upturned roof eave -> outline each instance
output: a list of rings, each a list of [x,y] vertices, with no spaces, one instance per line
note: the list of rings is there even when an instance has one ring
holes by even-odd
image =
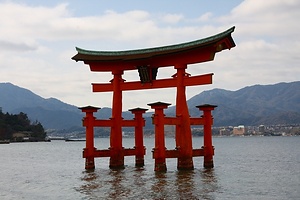
[[[226,48],[231,48],[235,46],[235,44],[231,36],[231,33],[234,32],[235,27],[234,26],[229,29],[221,33],[205,38],[189,42],[173,45],[158,47],[142,49],[131,50],[119,51],[99,51],[87,50],[76,47],[78,53],[71,59],[78,61],[110,61],[115,59],[118,60],[127,60],[145,58],[160,55],[171,53],[175,53],[186,50],[194,48],[200,48],[209,45],[214,44],[223,39],[228,38],[231,46]]]

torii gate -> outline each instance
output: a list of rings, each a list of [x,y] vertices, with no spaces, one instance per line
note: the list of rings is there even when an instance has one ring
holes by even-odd
[[[176,87],[177,91],[176,98],[176,118],[164,118],[163,111],[169,104],[159,102],[153,103],[148,105],[155,109],[154,122],[156,126],[155,139],[156,140],[153,155],[155,159],[155,171],[166,170],[165,161],[166,157],[174,157],[178,158],[177,169],[194,169],[192,157],[197,156],[204,155],[204,167],[213,167],[213,147],[211,143],[211,132],[212,118],[210,112],[216,107],[210,105],[198,106],[204,113],[203,117],[196,119],[190,118],[186,98],[186,86],[192,86],[212,83],[212,74],[208,74],[192,76],[186,72],[188,64],[192,64],[210,61],[214,59],[215,53],[226,49],[230,49],[236,46],[230,33],[234,32],[235,26],[225,31],[216,35],[195,41],[174,45],[145,49],[122,51],[93,51],[76,48],[78,53],[71,59],[77,61],[82,61],[89,66],[91,71],[96,72],[112,72],[113,78],[110,83],[92,83],[93,92],[113,92],[112,107],[112,117],[108,120],[95,120],[92,113],[97,111],[99,108],[89,107],[84,107],[80,109],[87,114],[83,125],[87,127],[86,144],[86,148],[83,155],[86,159],[86,169],[94,168],[94,157],[102,157],[106,156],[110,157],[110,168],[124,168],[124,156],[141,154],[128,149],[124,149],[122,145],[122,126],[131,126],[140,127],[144,125],[140,118],[138,124],[136,118],[130,122],[122,119],[122,91],[137,90]],[[111,127],[110,140],[110,149],[105,151],[95,150],[93,142],[93,126],[106,126]],[[204,136],[204,144],[204,151],[198,152],[192,148],[192,142],[191,125],[200,124],[204,125],[204,132],[210,132]],[[163,124],[172,124],[176,125],[175,139],[176,139],[176,151],[165,151],[164,144],[160,142],[164,137]],[[160,67],[169,67],[172,66],[178,71],[170,78],[157,80],[156,76]],[[137,70],[141,81],[126,82],[122,77],[125,70]],[[147,109],[131,109],[132,112],[139,110],[141,114],[139,118]],[[163,123],[158,119],[165,120]]]

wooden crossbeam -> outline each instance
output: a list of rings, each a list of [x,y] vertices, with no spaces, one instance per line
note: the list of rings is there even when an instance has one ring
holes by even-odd
[[[191,117],[190,120],[190,124],[193,125],[204,125],[205,123],[205,119],[203,117],[199,118]]]
[[[176,87],[177,85],[177,78],[175,77],[173,78],[154,80],[150,83],[141,83],[141,81],[125,82],[121,83],[120,87],[122,91],[135,90],[153,89],[162,88]],[[186,76],[184,79],[184,85],[187,86],[194,86],[199,85],[212,84],[212,77],[213,73],[209,74],[207,74],[195,76]],[[113,90],[113,84],[111,83],[92,83],[93,91],[94,92],[112,92]]]
[[[180,154],[178,149],[172,149],[170,150],[165,150],[165,154],[166,158],[179,158]],[[205,154],[205,152],[203,148],[199,149],[192,149],[192,157],[197,157],[204,156]],[[157,153],[158,152],[154,150],[153,152],[152,150],[152,155],[153,159],[154,159],[158,157]]]
[[[95,150],[93,154],[94,157],[110,157],[111,155],[111,150],[109,149],[103,149],[99,150]],[[124,156],[135,156],[137,154],[137,150],[134,148],[124,148],[123,151]],[[87,155],[86,151],[83,151],[83,157],[86,158],[87,156]],[[145,155],[145,152],[143,152],[143,155]]]
[[[94,126],[97,127],[112,127],[113,125],[113,120],[111,119],[96,119],[94,122]],[[121,125],[124,127],[133,127],[137,125],[137,122],[134,120],[124,120],[124,118],[121,122]],[[83,120],[83,126],[87,126],[87,120]],[[143,127],[145,124],[145,122],[143,122],[142,125]]]

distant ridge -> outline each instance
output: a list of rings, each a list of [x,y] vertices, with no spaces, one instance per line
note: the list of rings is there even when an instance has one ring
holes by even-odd
[[[272,124],[300,124],[300,81],[288,83],[280,83],[272,85],[259,85],[249,86],[236,91],[232,91],[221,89],[215,89],[202,92],[188,100],[188,104],[191,116],[200,116],[201,112],[195,106],[208,103],[218,105],[216,109],[213,113],[215,120],[215,126],[224,126],[230,125],[234,126],[242,124],[247,125]],[[22,112],[27,113],[30,120],[39,120],[46,129],[71,129],[82,128],[82,121],[83,114],[76,106],[68,104],[54,98],[45,99],[35,94],[29,90],[9,83],[0,83],[0,106],[3,112],[16,113]],[[97,117],[101,116],[101,118],[106,119],[111,117],[111,108],[103,108],[97,113]],[[167,115],[174,115],[176,107],[172,106],[166,112]],[[123,118],[133,118],[130,112],[123,112]],[[147,116],[147,128],[153,128],[150,122],[151,118]]]
[[[65,103],[57,99],[53,98],[49,98],[45,99],[35,94],[29,90],[9,83],[0,83],[0,106],[3,112],[8,112],[14,114],[21,112],[26,113],[31,120],[38,120],[43,125],[45,129],[64,129],[66,130],[71,129],[82,128],[82,119],[84,115],[76,106]],[[102,108],[98,114],[107,116],[108,113],[112,113],[110,108]]]
[[[78,109],[74,106],[63,102],[59,100],[54,98],[50,98],[46,99],[39,96],[27,89],[19,87],[10,83],[0,83],[0,107],[2,107],[3,112],[16,113],[22,112],[26,113],[31,120],[36,120],[40,121],[45,128],[58,129],[63,129],[67,128],[76,124],[80,124],[81,119],[82,115]]]
[[[215,120],[215,125],[219,126],[224,125],[237,125],[241,124],[248,125],[271,124],[291,124],[300,123],[300,81],[288,83],[280,83],[272,85],[259,85],[249,86],[236,91],[231,91],[220,89],[215,89],[203,92],[195,96],[188,100],[188,104],[190,109],[190,113],[193,117],[199,115],[199,111],[195,107],[196,105],[208,103],[218,105],[215,111],[213,112]]]

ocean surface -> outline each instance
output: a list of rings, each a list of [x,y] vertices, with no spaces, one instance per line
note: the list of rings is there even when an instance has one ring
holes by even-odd
[[[125,157],[126,168],[122,170],[109,170],[109,158],[96,158],[96,170],[87,173],[84,168],[84,160],[82,156],[82,150],[85,146],[85,142],[71,142],[59,141],[32,143],[22,143],[0,144],[0,199],[48,200],[67,199],[73,200],[80,199],[202,199],[212,200],[217,199],[260,199],[267,200],[300,199],[300,137],[214,137],[213,142],[215,149],[214,163],[215,168],[208,170],[203,168],[203,157],[194,158],[195,169],[191,171],[177,171],[176,164],[176,159],[167,159],[168,172],[154,172],[154,161],[151,154],[151,150],[154,145],[154,138],[145,138],[144,142],[147,149],[144,168],[134,168],[134,157]],[[99,149],[107,148],[109,144],[109,138],[100,138],[95,140],[95,146]],[[124,138],[123,147],[134,147],[134,138]],[[200,148],[203,143],[203,138],[193,138],[193,148]],[[174,139],[167,137],[166,142],[168,149],[173,149],[175,145]]]

